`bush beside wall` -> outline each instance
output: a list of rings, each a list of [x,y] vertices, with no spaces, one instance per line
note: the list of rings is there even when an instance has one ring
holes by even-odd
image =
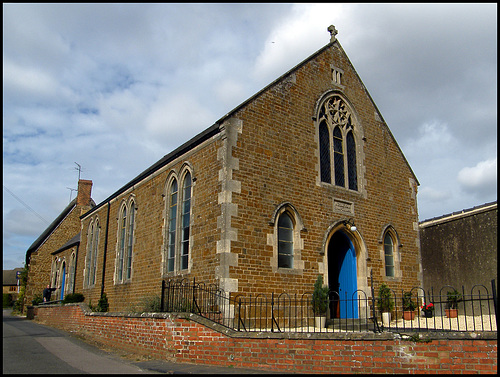
[[[356,334],[356,340],[320,339],[316,334],[309,337],[305,334],[246,334],[218,331],[190,319],[189,315],[161,314],[130,315],[115,313],[91,313],[85,304],[61,305],[36,307],[36,320],[44,324],[66,330],[70,330],[104,345],[155,358],[171,361],[260,369],[272,371],[287,371],[313,373],[497,373],[497,336],[479,340],[463,338],[433,340],[429,342],[418,342],[395,339],[389,334],[369,334],[365,340],[361,334]]]

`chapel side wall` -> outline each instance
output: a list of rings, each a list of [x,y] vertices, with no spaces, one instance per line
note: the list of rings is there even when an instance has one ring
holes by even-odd
[[[241,193],[233,194],[233,201],[238,207],[238,216],[232,219],[232,224],[237,230],[237,240],[232,242],[232,251],[238,255],[238,265],[230,267],[233,277],[237,279],[240,292],[270,293],[311,291],[318,274],[325,272],[324,240],[328,228],[337,221],[353,217],[366,248],[366,267],[367,287],[370,268],[378,285],[385,280],[393,289],[408,288],[420,285],[419,275],[418,218],[416,203],[416,181],[387,127],[382,121],[347,58],[339,48],[332,47],[319,55],[258,96],[244,108],[235,114],[234,118],[241,120],[242,131],[232,155],[239,160],[239,168],[233,172],[233,178],[241,183]],[[316,103],[324,93],[335,88],[348,99],[357,115],[365,139],[356,147],[362,149],[358,172],[360,190],[355,192],[319,183],[319,170],[317,132],[313,117]],[[307,230],[299,233],[304,245],[301,253],[302,271],[273,269],[273,246],[267,241],[274,228],[269,224],[273,212],[282,202],[289,202],[296,208]],[[382,231],[389,223],[396,229],[402,246],[400,266],[402,278],[386,278],[383,274],[383,246],[380,241]],[[333,211],[333,198],[353,202],[354,216]],[[344,88],[338,88],[332,84],[330,63],[344,71]]]
[[[206,142],[183,155],[155,174],[111,201],[110,208],[104,291],[108,299],[109,311],[131,311],[139,308],[142,299],[152,296],[161,296],[161,280],[186,278],[215,284],[214,271],[216,266],[217,218],[219,214],[217,200],[219,185],[217,172],[220,164],[217,158],[217,149],[220,141],[216,138]],[[162,273],[162,254],[164,246],[166,185],[171,172],[176,172],[178,181],[186,163],[190,167],[194,181],[192,185],[190,255],[190,269],[181,273]],[[77,290],[85,295],[85,302],[96,306],[101,293],[107,213],[107,203],[98,210],[83,219],[81,243],[78,264]],[[136,207],[132,269],[132,278],[125,283],[115,284],[115,270],[118,236],[118,216],[123,201],[128,201],[132,194]],[[83,284],[87,243],[87,232],[91,218],[98,216],[101,226],[96,283],[92,288],[84,288]]]
[[[43,289],[50,283],[52,262],[56,256],[50,254],[62,246],[80,231],[80,208],[75,206],[67,216],[36,251],[31,254],[25,297],[25,305],[31,305],[33,299],[35,295],[42,295]],[[53,292],[52,298],[56,298]]]

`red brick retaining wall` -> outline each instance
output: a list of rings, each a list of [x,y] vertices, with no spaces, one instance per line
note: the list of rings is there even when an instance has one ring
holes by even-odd
[[[84,304],[74,305],[37,307],[35,319],[42,323],[68,331],[74,332],[105,345],[164,360],[215,365],[311,373],[497,373],[497,343],[496,334],[470,334],[452,333],[451,339],[439,338],[427,342],[398,339],[398,335],[392,334],[353,333],[338,335],[333,339],[331,334],[303,334],[281,333],[277,334],[239,333],[218,326],[197,316],[185,314],[154,314],[130,315],[115,313],[90,313]]]

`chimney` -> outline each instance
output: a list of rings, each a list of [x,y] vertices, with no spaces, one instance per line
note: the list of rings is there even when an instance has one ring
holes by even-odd
[[[86,206],[90,205],[91,201],[91,195],[92,181],[90,180],[86,180],[80,179],[78,182],[78,186],[77,201],[76,205],[79,206]]]

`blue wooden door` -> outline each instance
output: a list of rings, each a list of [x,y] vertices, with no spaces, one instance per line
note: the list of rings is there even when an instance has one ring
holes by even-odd
[[[358,318],[358,304],[356,300],[357,295],[353,293],[357,290],[357,280],[356,255],[354,247],[351,241],[346,237],[345,237],[348,241],[347,247],[343,250],[344,256],[340,256],[341,264],[339,274],[339,284],[340,306],[340,318]]]
[[[62,271],[62,275],[61,290],[60,299],[63,300],[64,298],[64,293],[65,279],[66,275],[65,270],[65,262],[63,265]]]

